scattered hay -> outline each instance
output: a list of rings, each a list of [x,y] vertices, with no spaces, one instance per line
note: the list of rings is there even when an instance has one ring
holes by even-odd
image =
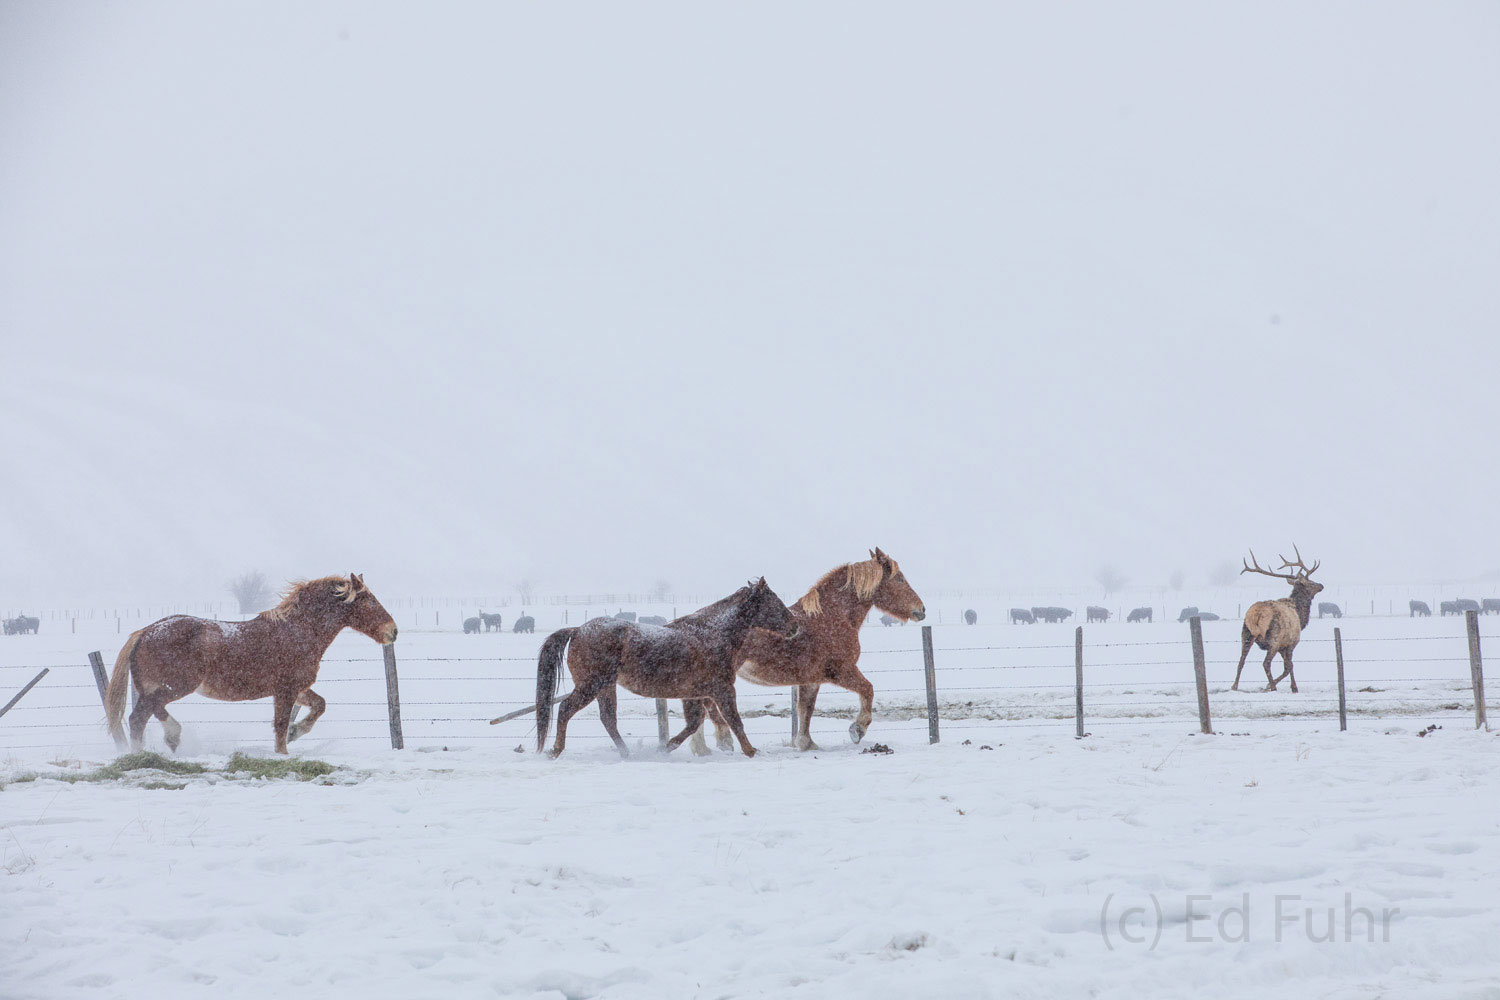
[[[335,766],[322,761],[296,758],[271,759],[254,757],[236,752],[225,767],[225,772],[230,774],[245,773],[254,778],[281,778],[291,776],[305,781],[330,774],[336,770]]]
[[[894,753],[893,748],[881,743],[876,743],[862,750],[861,749],[860,754],[890,754]]]

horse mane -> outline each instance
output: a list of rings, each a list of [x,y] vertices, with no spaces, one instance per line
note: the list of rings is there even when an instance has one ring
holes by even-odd
[[[697,624],[706,624],[733,605],[742,603],[751,588],[747,586],[741,588],[730,595],[677,619],[674,623]]]
[[[333,593],[335,597],[345,601],[352,600],[350,580],[346,577],[335,575],[315,579],[290,582],[278,605],[261,613],[260,617],[273,621],[285,621],[290,612],[301,606],[311,595],[315,588],[322,584],[333,584]]]
[[[876,559],[842,565],[825,574],[795,605],[812,618],[821,614],[821,589],[826,586],[850,590],[861,601],[872,599],[884,578],[884,568]],[[837,580],[841,573],[843,577],[842,583]]]

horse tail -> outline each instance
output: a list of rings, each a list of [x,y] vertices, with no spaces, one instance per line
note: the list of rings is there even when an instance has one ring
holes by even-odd
[[[565,647],[576,631],[577,627],[558,629],[545,640],[539,654],[538,662],[536,695],[537,731],[537,748],[539,752],[543,749],[550,730],[553,694],[556,689],[559,667]]]
[[[118,656],[107,686],[105,701],[106,715],[110,732],[119,748],[126,749],[127,743],[123,722],[128,685],[135,666],[135,655],[141,633],[137,632],[130,635]]]

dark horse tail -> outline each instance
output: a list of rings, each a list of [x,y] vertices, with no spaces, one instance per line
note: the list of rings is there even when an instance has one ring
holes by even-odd
[[[108,683],[105,700],[106,716],[110,732],[119,748],[123,749],[128,745],[123,723],[127,692],[134,663],[136,648],[140,638],[140,631],[130,635],[120,652]]]
[[[544,642],[539,654],[538,662],[536,696],[537,730],[537,750],[543,750],[550,728],[553,695],[556,689],[559,667],[564,649],[578,627],[562,628],[551,634]]]

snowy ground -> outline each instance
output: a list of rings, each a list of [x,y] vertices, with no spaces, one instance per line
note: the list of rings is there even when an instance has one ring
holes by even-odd
[[[1230,694],[1237,623],[1206,625],[1217,736],[1196,736],[1184,625],[1102,626],[1086,630],[1088,740],[1072,740],[1072,627],[949,626],[935,630],[944,742],[927,746],[917,628],[867,629],[865,663],[881,694],[871,735],[895,753],[863,754],[845,739],[843,718],[815,719],[816,754],[790,750],[785,715],[760,714],[749,723],[761,757],[656,755],[650,702],[621,702],[636,755],[622,763],[586,710],[561,761],[512,752],[527,739],[528,719],[492,728],[484,720],[525,697],[537,636],[404,632],[400,645],[407,751],[388,750],[377,647],[348,635],[331,649],[321,682],[330,714],[295,750],[342,767],[324,784],[138,773],[125,781],[67,784],[47,775],[82,771],[113,757],[81,651],[116,652],[112,633],[0,638],[5,697],[46,662],[58,666],[0,727],[0,937],[7,942],[0,997],[262,995],[277,988],[366,997],[1079,996],[1338,996],[1500,997],[1493,886],[1500,867],[1500,813],[1491,806],[1499,743],[1474,727],[1461,622],[1372,618],[1343,624],[1352,712],[1348,734],[1332,717],[1330,623],[1315,625],[1303,646],[1302,695],[1259,693],[1248,665],[1249,691]],[[269,750],[269,704],[221,705],[193,697],[178,704],[194,759],[221,768],[231,750]],[[748,688],[743,706],[785,713],[785,693]],[[842,696],[819,700],[833,714],[853,704]]]

